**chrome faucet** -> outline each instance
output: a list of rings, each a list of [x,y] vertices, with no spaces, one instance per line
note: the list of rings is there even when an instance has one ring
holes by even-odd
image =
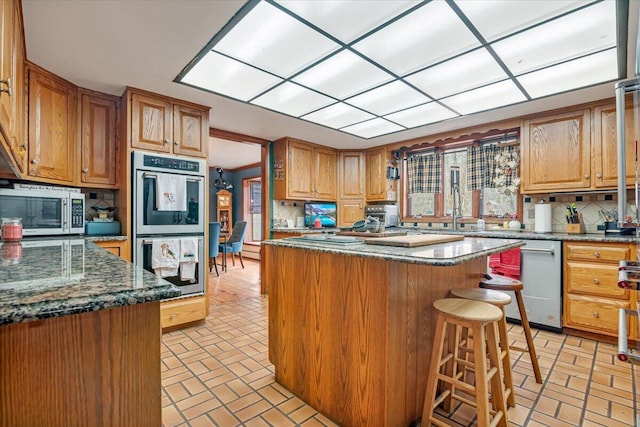
[[[452,230],[457,232],[458,226],[458,219],[462,217],[461,197],[460,190],[460,171],[458,166],[452,166],[450,172],[450,177],[452,200]]]

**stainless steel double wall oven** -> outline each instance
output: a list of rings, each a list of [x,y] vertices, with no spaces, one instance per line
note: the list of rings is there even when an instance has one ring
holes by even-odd
[[[133,262],[154,273],[152,262],[152,248],[155,241],[170,239],[197,238],[197,263],[194,280],[181,280],[180,276],[163,277],[180,288],[183,296],[204,294],[207,256],[204,252],[204,244],[206,220],[205,203],[205,187],[208,168],[205,160],[136,151],[132,153],[132,171],[133,189],[132,193],[133,219]],[[186,210],[159,210],[157,204],[157,181],[161,174],[185,177],[186,185],[182,191],[186,191]]]

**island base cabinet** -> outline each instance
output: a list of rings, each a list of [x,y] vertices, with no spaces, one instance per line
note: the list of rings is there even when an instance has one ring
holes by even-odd
[[[486,257],[451,266],[436,266],[320,252],[275,246],[263,246],[266,264],[263,277],[269,296],[269,359],[274,364],[276,381],[324,415],[341,426],[407,426],[421,416],[436,320],[432,305],[435,300],[446,297],[451,288],[476,287],[486,267]]]
[[[147,303],[4,326],[0,326],[0,426],[143,426],[156,427],[162,425],[160,355],[161,338],[159,308],[160,302]]]

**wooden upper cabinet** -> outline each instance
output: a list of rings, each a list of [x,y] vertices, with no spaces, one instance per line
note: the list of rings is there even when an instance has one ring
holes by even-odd
[[[591,182],[590,109],[586,109],[561,113],[524,121],[521,150],[522,182],[522,193],[528,193],[559,191],[569,191],[590,188]]]
[[[81,93],[80,109],[81,113],[81,153],[80,182],[84,185],[98,185],[102,187],[115,187],[117,183],[116,151],[117,147],[116,141],[117,109],[118,102],[116,98],[86,93]]]
[[[172,106],[171,102],[160,98],[151,97],[135,93],[132,96],[132,102],[131,147],[134,148],[170,153],[172,149]]]
[[[386,177],[386,169],[388,161],[388,154],[384,146],[365,151],[366,167],[366,201],[393,201],[395,198],[395,192],[388,185]]]
[[[337,198],[337,154],[336,150],[326,147],[315,147],[314,151],[315,161],[314,169],[315,173],[315,180],[314,199],[319,200],[324,200],[335,201]]]
[[[28,136],[29,142],[28,153],[29,159],[28,176],[46,181],[53,181],[63,183],[75,183],[76,151],[76,87],[52,74],[38,68],[29,68],[29,83]]]
[[[288,142],[287,157],[287,172],[286,176],[287,184],[287,198],[296,199],[314,199],[315,177],[314,147],[309,144],[292,140]]]
[[[612,103],[594,108],[594,160],[595,188],[617,188],[617,138],[616,105]],[[633,112],[633,102],[629,101],[626,106],[625,112],[626,152],[626,185],[633,185],[635,174],[635,143],[640,137],[635,132],[636,125]],[[637,104],[635,108],[640,108]]]
[[[364,199],[365,183],[365,157],[363,152],[339,152],[339,197],[342,199]]]
[[[139,149],[197,157],[206,157],[208,150],[208,121],[209,109],[178,102],[172,99],[152,94],[132,92],[131,103],[131,147]]]
[[[273,186],[275,200],[322,200],[333,201],[337,200],[337,151],[331,148],[321,146],[291,138],[284,138],[274,142],[274,179]]]
[[[207,152],[208,134],[208,112],[178,104],[174,104],[173,109],[174,125],[173,129],[174,133],[174,153],[177,154],[191,156],[201,156]]]
[[[0,128],[5,137],[7,144],[6,149],[12,156],[19,173],[25,173],[27,165],[27,147],[25,125],[25,60],[26,56],[25,51],[21,10],[20,2],[12,0],[4,0],[0,5],[0,81]]]

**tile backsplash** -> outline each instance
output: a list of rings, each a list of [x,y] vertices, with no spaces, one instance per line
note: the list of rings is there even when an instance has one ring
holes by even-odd
[[[283,201],[273,200],[273,209],[272,214],[273,222],[272,227],[285,227],[287,222],[291,220],[294,225],[296,224],[296,219],[304,216],[304,201]]]

